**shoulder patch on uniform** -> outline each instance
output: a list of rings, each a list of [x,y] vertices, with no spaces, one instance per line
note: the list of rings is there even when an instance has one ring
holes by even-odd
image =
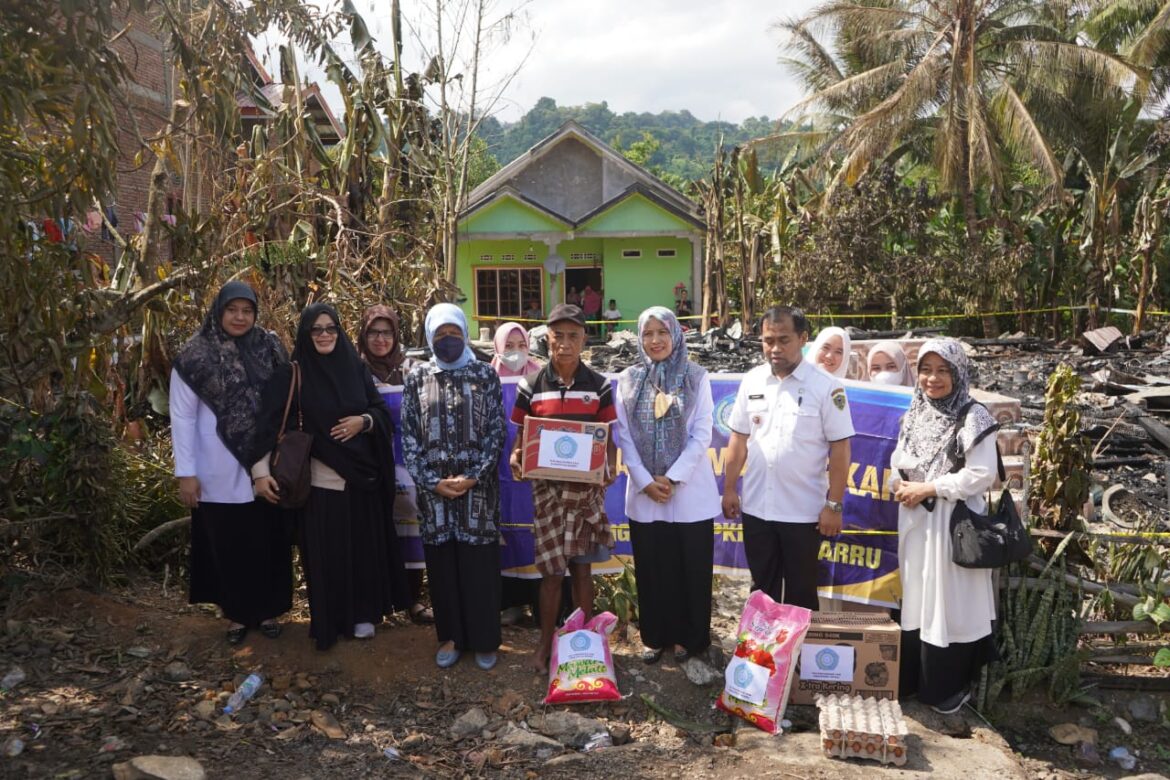
[[[844,411],[846,404],[846,394],[844,388],[838,387],[832,390],[830,395],[833,403],[839,410]]]

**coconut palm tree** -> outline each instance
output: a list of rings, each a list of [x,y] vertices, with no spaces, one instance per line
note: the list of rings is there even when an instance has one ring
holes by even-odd
[[[934,168],[941,191],[960,198],[969,240],[977,237],[977,196],[982,190],[995,200],[1003,193],[1009,172],[1022,163],[1050,200],[1060,197],[1065,172],[1047,133],[1071,122],[1062,120],[1072,87],[1089,85],[1100,95],[1122,94],[1141,80],[1142,72],[1119,56],[1081,44],[1068,20],[1072,15],[1061,2],[1039,3],[1032,0],[828,0],[805,17],[789,23],[789,49],[802,63],[799,74],[814,91],[787,115],[800,127],[827,131],[817,156],[833,170],[829,189],[851,183],[892,154],[913,150]],[[832,49],[817,43],[826,32],[838,42]]]
[[[1093,0],[1091,14],[1085,27],[1087,33],[1099,48],[1121,54],[1137,66],[1150,69],[1149,92],[1143,96],[1148,104],[1161,103],[1164,110],[1170,93],[1170,0]]]

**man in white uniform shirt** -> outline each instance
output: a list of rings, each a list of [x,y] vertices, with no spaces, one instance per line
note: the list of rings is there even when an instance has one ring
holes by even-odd
[[[855,435],[845,393],[840,381],[801,358],[809,336],[807,319],[799,309],[778,306],[765,311],[761,323],[761,340],[766,363],[748,372],[742,381],[728,422],[731,431],[722,502],[723,515],[730,520],[742,514],[744,549],[754,585],[778,601],[817,610],[817,559],[821,537],[839,534],[842,524],[842,505],[850,456],[849,438]],[[735,483],[743,472],[742,499]]]

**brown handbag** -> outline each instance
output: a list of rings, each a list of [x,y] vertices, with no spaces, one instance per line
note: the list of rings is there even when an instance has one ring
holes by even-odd
[[[303,431],[303,415],[300,408],[301,375],[298,363],[293,360],[289,391],[277,441],[270,458],[270,473],[279,487],[279,505],[284,508],[295,509],[302,507],[307,502],[311,488],[311,450],[313,439],[312,435]],[[297,430],[286,431],[294,390],[297,396],[298,404]]]

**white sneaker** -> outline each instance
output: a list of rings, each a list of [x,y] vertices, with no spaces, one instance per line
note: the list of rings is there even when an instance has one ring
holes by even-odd
[[[354,637],[357,639],[368,639],[375,636],[375,626],[371,623],[365,622],[354,625]]]

